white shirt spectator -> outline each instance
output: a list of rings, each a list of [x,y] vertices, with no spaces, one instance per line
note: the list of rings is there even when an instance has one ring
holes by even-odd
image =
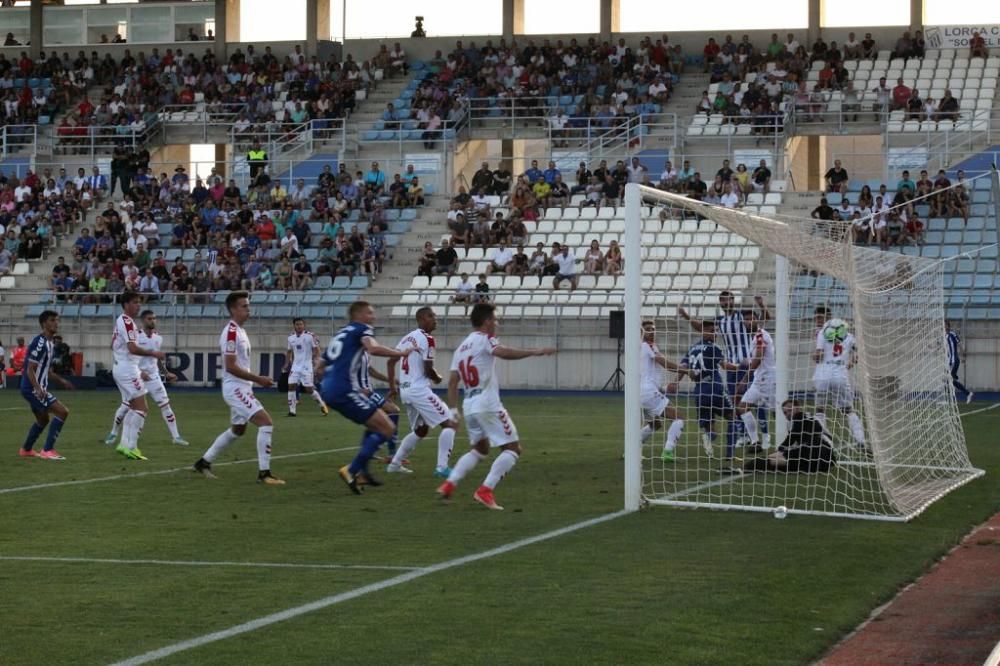
[[[293,234],[287,235],[280,240],[280,248],[283,253],[292,253],[299,254],[299,246],[297,237]]]
[[[655,81],[649,88],[649,95],[652,97],[656,97],[658,96],[667,90],[666,85],[661,81]]]
[[[499,267],[505,267],[513,258],[513,254],[509,247],[495,247],[491,254],[491,261]]]
[[[151,293],[158,294],[160,293],[159,280],[155,275],[150,274],[144,275],[139,284],[139,291],[143,293]]]
[[[471,197],[471,200],[476,210],[488,210],[490,207],[489,198],[484,194],[476,194]]]
[[[731,191],[727,193],[724,193],[720,199],[720,204],[727,208],[734,208],[738,207],[739,201],[738,195],[735,192]]]
[[[641,164],[630,164],[627,168],[628,178],[630,183],[641,183],[643,182],[648,171],[646,167]]]
[[[671,185],[677,182],[678,176],[677,170],[672,166],[667,168],[666,168],[660,173],[659,185]]]
[[[4,248],[0,250],[0,276],[9,273],[13,265],[13,256],[11,252]]]
[[[148,241],[146,237],[140,233],[139,234],[130,236],[127,242],[127,249],[134,254],[137,252],[139,244],[146,247]]]
[[[19,203],[23,201],[30,196],[32,192],[31,188],[26,185],[22,183],[14,190],[15,201]]]
[[[558,274],[564,276],[572,276],[576,274],[576,266],[577,260],[573,254],[568,252],[564,254],[561,251],[559,254],[555,255],[554,260],[558,267]]]

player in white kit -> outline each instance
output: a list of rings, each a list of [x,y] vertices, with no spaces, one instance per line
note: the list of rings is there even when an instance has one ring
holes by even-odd
[[[223,358],[222,394],[226,404],[230,407],[231,427],[221,433],[206,452],[194,465],[194,470],[209,478],[215,478],[210,466],[228,446],[245,433],[247,423],[253,423],[258,429],[256,442],[259,468],[258,482],[268,485],[284,485],[284,481],[273,476],[270,471],[271,443],[273,431],[273,422],[269,414],[253,393],[254,383],[268,389],[275,382],[269,377],[250,372],[251,344],[243,326],[251,315],[248,292],[235,290],[226,297],[225,305],[231,317],[221,333],[219,342]]]
[[[458,460],[447,480],[436,490],[441,499],[449,499],[460,481],[482,460],[486,458],[491,447],[499,448],[500,452],[484,481],[474,493],[473,498],[492,510],[503,510],[495,501],[493,490],[499,482],[516,464],[522,451],[516,427],[500,401],[498,379],[494,359],[515,360],[536,356],[547,356],[556,353],[555,348],[519,349],[502,346],[496,337],[497,323],[494,305],[477,303],[473,308],[470,318],[474,330],[457,348],[451,364],[448,392],[448,404],[457,404],[459,380],[464,386],[463,414],[472,448]]]
[[[849,371],[856,361],[855,339],[848,329],[847,323],[839,319],[831,319],[829,307],[821,306],[816,308],[814,320],[817,327],[815,342],[814,359],[817,364],[814,372],[813,381],[815,389],[815,419],[826,429],[826,409],[831,403],[846,416],[849,428],[858,447],[862,449],[866,448],[866,439],[863,424],[859,415],[853,411],[854,396],[849,377]]]
[[[662,427],[665,419],[672,420],[660,458],[665,462],[674,462],[676,445],[684,426],[684,421],[679,416],[675,408],[670,406],[669,399],[662,389],[663,369],[685,372],[675,363],[665,358],[655,343],[655,324],[651,321],[643,321],[642,326],[642,343],[640,356],[641,380],[641,403],[643,411],[644,424],[641,432],[643,443],[650,439],[653,433]]]
[[[286,358],[282,373],[289,372],[287,397],[288,403],[288,416],[296,416],[297,390],[300,386],[303,393],[311,395],[318,405],[323,415],[328,415],[329,409],[314,386],[314,365],[319,356],[319,339],[307,329],[303,318],[296,317],[292,320],[293,326],[293,333],[288,336]]]
[[[750,369],[753,373],[753,381],[743,394],[737,407],[737,411],[746,428],[746,433],[753,448],[759,447],[765,450],[770,446],[769,436],[765,431],[763,442],[758,433],[758,423],[749,406],[763,407],[766,413],[775,408],[776,380],[776,366],[774,342],[771,335],[764,329],[761,320],[754,320],[758,327],[753,339],[753,351],[750,362]]]
[[[398,392],[407,412],[411,432],[404,437],[386,470],[390,473],[411,471],[402,464],[421,439],[425,438],[431,428],[441,426],[438,442],[438,454],[434,475],[443,478],[448,478],[450,474],[449,459],[456,433],[457,423],[457,410],[449,407],[431,390],[431,384],[439,384],[443,379],[434,367],[435,351],[435,340],[431,334],[436,328],[436,315],[431,307],[421,307],[416,314],[417,328],[402,338],[396,346],[397,350],[412,349],[409,355],[401,359],[390,358],[388,362],[388,375],[390,386],[390,394]],[[397,385],[395,369],[398,363],[401,369]]]
[[[139,434],[142,430],[146,415],[145,396],[148,390],[143,382],[139,362],[142,357],[150,357],[157,360],[165,360],[164,352],[144,349],[138,345],[139,329],[134,319],[140,308],[139,294],[132,292],[126,292],[119,298],[124,312],[116,320],[112,341],[114,359],[113,376],[120,391],[123,404],[127,404],[128,408],[122,420],[122,441],[115,450],[127,458],[135,460],[146,460],[137,445]]]
[[[162,362],[151,356],[141,357],[139,363],[140,373],[148,394],[157,405],[172,437],[172,443],[186,447],[189,443],[180,436],[175,414],[170,406],[169,399],[161,374],[170,382],[177,378],[168,372]],[[139,314],[143,329],[137,335],[137,344],[142,348],[149,351],[161,351],[163,339],[156,329],[157,320],[156,315],[152,310],[145,310]],[[112,429],[105,440],[105,444],[113,444],[117,438],[118,432],[129,407],[124,401],[115,414]]]

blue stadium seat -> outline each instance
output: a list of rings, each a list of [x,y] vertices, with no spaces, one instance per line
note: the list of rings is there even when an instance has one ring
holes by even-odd
[[[974,287],[978,289],[994,289],[997,285],[997,281],[993,275],[981,274],[976,274],[974,282]]]
[[[332,286],[333,289],[346,289],[350,287],[350,278],[346,276],[337,276],[334,280]]]
[[[960,254],[961,250],[960,246],[956,245],[942,245],[940,248],[940,256],[943,258],[948,257],[952,257],[956,256]]]
[[[921,256],[928,258],[941,258],[941,245],[931,245],[929,244],[924,246],[921,250]]]
[[[295,308],[291,305],[281,305],[275,306],[275,311],[274,316],[278,318],[291,319],[294,315]]]
[[[404,208],[400,213],[400,220],[415,220],[417,211],[413,208]]]
[[[363,140],[368,141],[376,141],[379,137],[379,132],[374,130],[368,130],[363,132]]]
[[[948,231],[944,233],[943,239],[943,243],[948,244],[954,244],[956,245],[961,243],[963,238],[963,232],[959,231]]]
[[[362,275],[357,275],[351,278],[350,288],[355,289],[367,289],[369,285],[368,280],[370,279],[366,276]]]
[[[928,220],[927,229],[928,232],[942,232],[946,229],[947,225],[947,220],[942,218],[932,218]]]
[[[37,319],[41,314],[48,306],[41,304],[33,304],[28,306],[26,310],[26,317],[30,318]]]
[[[843,197],[841,193],[833,192],[826,194],[828,205],[833,206],[840,205]]]
[[[333,281],[330,275],[322,275],[317,277],[313,285],[313,288],[318,290],[329,289],[333,286]]]
[[[256,317],[263,318],[273,318],[275,315],[275,308],[278,306],[270,305],[261,305],[254,308],[254,313]]]
[[[197,318],[202,316],[204,309],[202,305],[192,305],[191,304],[184,306],[178,306],[179,309],[183,308],[183,313],[185,317],[192,318]]]
[[[939,245],[943,242],[944,238],[944,232],[934,230],[936,231],[928,231],[925,235],[925,240],[928,245]]]
[[[952,286],[955,289],[970,289],[973,285],[973,276],[970,274],[955,274]]]
[[[109,304],[102,304],[97,307],[96,318],[110,318],[115,316],[115,309],[113,305]]]

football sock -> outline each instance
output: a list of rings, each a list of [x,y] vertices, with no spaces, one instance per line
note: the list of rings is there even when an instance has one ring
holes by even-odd
[[[387,441],[387,449],[390,455],[394,455],[397,449],[398,425],[400,415],[398,413],[388,415],[394,426],[393,434]]]
[[[641,441],[644,443],[652,436],[653,430],[652,426],[648,424],[643,426],[641,433]]]
[[[110,433],[117,435],[121,430],[124,418],[129,410],[129,406],[126,402],[119,405],[119,406],[114,416],[113,425]]]
[[[510,450],[503,450],[495,460],[486,478],[483,483],[483,485],[493,490],[500,481],[514,466],[517,462],[519,458],[518,454]]]
[[[211,463],[215,461],[229,445],[233,443],[239,436],[234,433],[231,428],[228,428],[220,434],[203,456],[204,461]]]
[[[313,398],[316,403],[321,406],[326,406],[322,399],[320,395],[318,390],[314,388],[309,395]]]
[[[33,446],[45,428],[45,426],[40,425],[35,421],[30,427],[22,447],[26,451],[31,450]]]
[[[675,419],[672,423],[668,431],[665,445],[665,449],[672,452],[676,447],[677,441],[684,427],[684,421],[681,419]]]
[[[258,460],[259,470],[270,470],[271,448],[273,426],[260,426],[258,429],[256,442],[258,455]]]
[[[747,411],[739,415],[745,427],[746,433],[749,438],[751,443],[755,445],[759,443],[759,438],[757,430],[757,423],[752,411]]]
[[[130,408],[123,421],[122,443],[128,448],[133,449],[137,448],[138,437],[143,427],[146,413],[136,410]]]
[[[448,467],[451,452],[453,447],[456,431],[451,428],[443,428],[439,434],[438,445],[437,468],[443,468]]]
[[[463,478],[482,460],[486,457],[474,449],[472,449],[458,459],[448,479],[448,483],[456,484]]]
[[[54,449],[56,441],[60,433],[64,423],[64,421],[58,417],[54,417],[50,422],[49,426],[48,435],[44,447],[44,451],[50,451]]]
[[[173,439],[179,439],[180,437],[175,415],[169,403],[166,403],[160,407],[162,416]]]
[[[400,465],[409,455],[418,443],[420,438],[415,433],[411,432],[404,437],[392,459],[391,464],[396,465]]]
[[[362,471],[367,472],[367,467],[370,460],[376,453],[383,442],[387,440],[385,436],[377,432],[367,431],[363,437],[359,451],[348,467],[350,474],[355,475]]]
[[[296,391],[288,391],[287,396],[288,409],[289,413],[294,414],[296,413]]]
[[[765,435],[764,440],[770,439],[766,436],[769,434],[769,424],[768,411],[762,407],[757,409],[756,416],[760,430]]]
[[[866,446],[866,439],[863,425],[859,415],[855,412],[851,412],[847,416],[848,423],[853,436],[857,443],[862,446]]]

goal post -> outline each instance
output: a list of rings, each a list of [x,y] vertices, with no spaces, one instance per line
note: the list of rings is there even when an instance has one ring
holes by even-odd
[[[631,183],[625,188],[625,508],[632,511],[646,504],[765,511],[781,508],[796,513],[895,521],[911,520],[941,496],[983,474],[969,460],[945,356],[943,270],[939,263],[916,255],[855,246],[848,226],[715,206]],[[814,448],[793,447],[775,455],[789,430],[780,405],[787,397],[793,425],[818,423]],[[669,362],[691,370],[680,374],[672,369],[644,384],[643,348],[648,342]],[[773,361],[749,373],[758,327],[773,351]],[[671,403],[660,419],[650,412],[650,384],[660,387]],[[643,330],[643,322],[653,322],[652,332]],[[705,327],[722,314],[718,327]]]

